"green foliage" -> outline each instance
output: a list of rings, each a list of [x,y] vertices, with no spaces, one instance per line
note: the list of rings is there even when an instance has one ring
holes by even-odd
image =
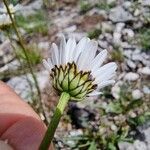
[[[141,45],[144,50],[150,50],[150,29],[149,28],[146,28],[142,29],[139,33],[139,40]]]
[[[115,3],[108,4],[107,2],[108,1],[102,0],[94,6],[98,7],[97,8],[108,11],[113,7],[115,6]]]
[[[48,27],[45,16],[43,15],[45,14],[44,11],[40,10],[35,13],[35,14],[27,16],[27,17],[20,15],[16,15],[15,20],[16,18],[16,23],[17,23],[19,27],[23,27],[28,33],[40,33],[44,35],[46,35],[48,32]]]
[[[27,48],[27,54],[31,64],[34,66],[40,63],[42,59],[42,57],[36,45],[29,45]],[[17,49],[17,56],[22,60],[25,65],[26,65],[27,61],[24,53],[21,49]]]
[[[123,62],[124,60],[124,56],[122,52],[119,48],[116,49],[111,52],[111,54],[112,60],[120,62]]]
[[[81,0],[80,3],[80,12],[83,14],[87,12],[88,11],[94,7],[91,5],[92,4],[87,1]]]
[[[145,112],[145,113],[138,116],[134,118],[128,118],[128,123],[131,125],[129,126],[136,127],[143,124],[148,121],[150,121],[150,112]]]
[[[91,39],[98,38],[101,33],[102,33],[101,29],[94,29],[94,30],[88,33],[88,37]]]

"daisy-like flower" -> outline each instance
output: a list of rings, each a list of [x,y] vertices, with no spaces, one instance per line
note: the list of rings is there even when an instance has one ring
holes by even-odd
[[[55,43],[52,44],[51,49],[51,58],[46,59],[48,60],[43,60],[43,63],[45,67],[50,73],[50,74],[52,81],[53,87],[60,93],[65,92],[69,94],[72,100],[76,100],[79,101],[83,99],[88,96],[95,96],[101,94],[100,89],[104,87],[116,83],[113,79],[114,76],[117,68],[117,65],[113,62],[108,63],[102,66],[102,65],[105,60],[107,56],[107,50],[104,50],[97,54],[98,44],[96,41],[90,39],[86,37],[82,38],[77,44],[74,38],[70,38],[67,42],[62,34],[59,48]]]
[[[0,27],[2,27],[12,24],[11,20],[10,19],[9,15],[5,14],[1,14],[3,15],[0,15]]]
[[[11,4],[8,6],[11,14],[13,14],[17,11],[21,9],[21,5],[17,4],[16,6],[13,6],[13,4]],[[4,4],[2,8],[0,8],[0,13],[7,13],[7,9],[5,5]]]

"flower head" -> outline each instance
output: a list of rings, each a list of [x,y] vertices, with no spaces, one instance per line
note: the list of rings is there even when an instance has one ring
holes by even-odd
[[[21,9],[21,7],[18,3],[16,6],[13,6],[13,4],[11,4],[8,6],[11,14],[13,14],[17,11]],[[4,7],[0,8],[0,13],[6,13],[7,15],[7,9],[5,5],[2,6]]]
[[[107,64],[103,66],[102,65],[102,64],[106,58],[107,54],[107,50],[102,50],[97,56],[96,54],[98,46],[98,43],[95,41],[85,37],[83,38],[77,43],[76,42],[74,38],[70,38],[66,43],[65,36],[61,36],[60,46],[59,47],[54,43],[52,44],[51,51],[51,58],[48,58],[48,60],[43,60],[43,63],[45,67],[50,73],[52,80],[53,87],[59,92],[65,92],[69,93],[72,99],[75,100],[81,100],[87,96],[93,96],[98,95],[102,92],[99,92],[100,89],[111,84],[114,84],[115,81],[112,79],[115,74],[115,72],[117,68],[116,64],[113,62]]]

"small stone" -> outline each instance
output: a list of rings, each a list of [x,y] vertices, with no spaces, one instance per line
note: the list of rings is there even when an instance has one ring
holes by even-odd
[[[133,30],[129,29],[125,28],[127,29],[125,29],[122,31],[123,35],[127,36],[127,38],[132,39],[134,37],[134,33]]]
[[[49,49],[49,45],[50,47],[49,42],[41,42],[39,43],[38,44],[38,48],[44,50],[42,49],[46,50]]]
[[[117,1],[115,0],[107,0],[107,4],[110,5],[115,3]]]
[[[144,75],[150,75],[150,67],[142,67],[144,68],[140,68],[139,67],[138,72]]]
[[[114,124],[111,125],[111,130],[116,131],[117,130],[117,126]]]
[[[132,2],[128,1],[126,1],[123,3],[123,7],[126,9],[128,9],[132,6]]]
[[[125,142],[119,142],[118,144],[119,150],[135,150],[133,145],[131,143]]]
[[[115,99],[119,99],[120,97],[120,90],[121,92],[120,87],[122,84],[121,82],[118,82],[112,87],[111,92],[112,94]]]
[[[139,89],[134,90],[132,91],[132,95],[133,99],[138,99],[142,98],[143,94]]]
[[[102,28],[102,32],[112,32],[113,30],[113,26],[111,22],[102,22],[102,23],[101,26],[102,24],[101,30]]]
[[[132,61],[131,60],[127,60],[127,64],[130,68],[135,69],[136,68],[136,64]]]
[[[69,32],[74,32],[77,28],[77,26],[75,25],[71,25],[73,26],[70,26],[64,29],[64,32],[71,33]]]
[[[123,8],[121,6],[117,6],[119,7],[112,8],[109,15],[109,19],[112,21],[116,23],[119,22],[127,22],[133,20],[133,16]]]
[[[139,9],[135,9],[134,13],[134,17],[135,16],[141,15],[139,14],[141,13]]]
[[[113,34],[113,43],[117,45],[120,45],[121,41],[121,33],[115,32]]]
[[[139,74],[132,72],[128,72],[130,73],[127,73],[124,77],[125,80],[132,81],[137,81],[135,80],[139,79]]]
[[[117,23],[116,25],[115,32],[119,32],[120,33],[123,29],[125,25],[125,23]]]
[[[144,85],[143,90],[144,93],[146,94],[150,94],[150,88]]]
[[[150,6],[150,0],[142,0],[142,5],[145,6]]]
[[[144,142],[137,140],[136,140],[133,145],[135,148],[135,150],[148,150],[146,144]]]

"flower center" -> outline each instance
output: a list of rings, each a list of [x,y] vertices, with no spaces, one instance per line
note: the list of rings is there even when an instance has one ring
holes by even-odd
[[[51,75],[53,83],[53,87],[59,92],[65,92],[69,93],[73,101],[74,100],[81,100],[86,97],[87,94],[91,92],[95,89],[97,85],[92,83],[94,80],[91,75],[91,72],[87,72],[79,71],[78,72],[76,64],[74,62],[72,63],[66,63],[68,64],[64,66],[60,65],[59,68],[56,64],[55,66],[52,70]]]

